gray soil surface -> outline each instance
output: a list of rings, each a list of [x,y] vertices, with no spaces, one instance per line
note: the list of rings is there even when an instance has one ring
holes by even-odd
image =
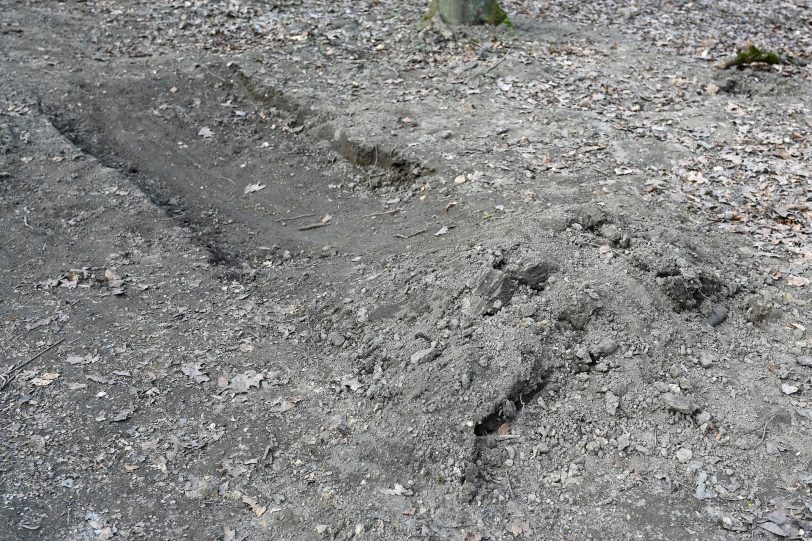
[[[504,539],[637,540],[810,539],[812,525],[812,164],[810,99],[812,68],[802,65],[719,67],[746,39],[798,59],[812,59],[809,6],[754,2],[635,3],[505,2],[513,27],[449,29],[421,25],[422,4],[379,0],[324,2],[103,0],[75,2],[0,0],[0,349],[0,540]]]

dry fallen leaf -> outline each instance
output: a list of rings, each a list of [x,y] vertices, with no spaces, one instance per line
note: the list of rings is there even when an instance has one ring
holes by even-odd
[[[392,489],[386,488],[380,489],[380,492],[385,495],[398,496],[409,496],[413,495],[413,491],[404,487],[403,485],[396,483]]]
[[[261,372],[257,373],[254,371],[249,371],[243,374],[239,374],[232,378],[227,388],[235,394],[246,393],[252,387],[259,387],[261,381],[265,379],[265,374]]]
[[[59,373],[51,372],[46,372],[40,376],[36,377],[31,380],[31,383],[36,386],[40,386],[44,387],[49,385],[61,375]]]
[[[210,378],[202,371],[203,365],[199,362],[186,362],[181,365],[181,369],[182,373],[189,377],[194,379],[198,383],[203,383],[209,381]]]
[[[248,194],[256,192],[261,190],[265,188],[267,186],[257,183],[253,184],[248,184],[244,189],[244,194]]]
[[[510,531],[515,538],[525,533],[529,533],[531,530],[528,522],[518,518],[513,520],[510,527]]]
[[[787,279],[787,283],[792,286],[799,287],[803,287],[807,286],[810,282],[809,278],[797,276],[791,276]]]
[[[104,276],[107,281],[107,286],[112,289],[119,288],[123,285],[123,280],[119,277],[115,271],[111,269],[107,269]]]
[[[301,402],[302,399],[297,397],[289,397],[287,398],[278,398],[273,401],[270,405],[269,411],[276,413],[283,413],[288,411],[294,408],[297,403]]]
[[[257,517],[261,517],[267,510],[267,506],[263,506],[259,505],[257,501],[249,496],[242,496],[242,502],[248,505]]]
[[[100,357],[99,355],[93,355],[89,354],[84,356],[74,355],[69,355],[66,359],[66,363],[73,365],[82,365],[89,364],[93,362],[98,361]]]

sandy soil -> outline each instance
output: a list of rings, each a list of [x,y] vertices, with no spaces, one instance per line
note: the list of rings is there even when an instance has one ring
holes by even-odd
[[[111,1],[65,2],[0,0],[0,384],[0,538],[12,540],[219,539],[614,539],[808,539],[812,530],[812,316],[812,204],[810,67],[793,64],[724,70],[718,64],[747,39],[800,60],[810,59],[809,14],[800,4],[765,9],[761,3],[641,3],[505,2],[514,27],[454,29],[453,39],[419,22],[423,5],[380,0],[357,2]]]

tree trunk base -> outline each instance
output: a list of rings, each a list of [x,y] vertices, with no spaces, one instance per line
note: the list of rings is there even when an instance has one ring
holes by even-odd
[[[513,26],[506,13],[500,6],[498,0],[432,0],[428,12],[424,18],[428,20],[438,16],[448,25],[473,25],[484,24]]]

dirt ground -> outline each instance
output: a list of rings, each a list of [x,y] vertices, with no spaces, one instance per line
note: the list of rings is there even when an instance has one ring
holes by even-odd
[[[448,29],[422,26],[423,2],[355,1],[100,0],[77,2],[0,0],[0,273],[0,540],[169,540],[428,539],[649,540],[812,539],[812,158],[811,67],[798,64],[722,69],[720,63],[748,41],[801,61],[812,59],[812,12],[807,4],[755,2],[504,2],[513,27]]]

